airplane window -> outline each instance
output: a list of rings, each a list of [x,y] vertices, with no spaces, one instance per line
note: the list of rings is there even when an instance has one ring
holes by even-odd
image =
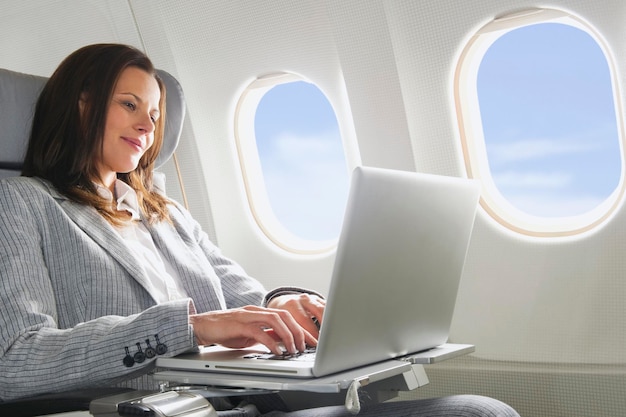
[[[529,235],[552,236],[572,235],[590,229],[608,217],[622,195],[623,160],[620,139],[623,133],[621,109],[615,99],[617,84],[614,79],[612,62],[600,37],[587,25],[569,15],[553,10],[535,10],[514,16],[496,20],[482,29],[464,52],[457,74],[457,100],[460,105],[465,154],[470,175],[481,180],[484,185],[482,205],[495,219],[515,230]]]
[[[349,175],[337,118],[329,100],[317,86],[292,74],[279,74],[261,78],[248,87],[238,106],[237,123],[237,138],[249,199],[255,219],[267,236],[278,245],[290,251],[304,253],[326,251],[333,247],[340,231],[349,185]]]

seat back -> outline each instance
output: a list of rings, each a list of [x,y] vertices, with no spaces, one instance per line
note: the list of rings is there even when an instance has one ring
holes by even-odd
[[[26,151],[36,102],[47,78],[17,72],[0,68],[0,178],[20,175],[24,158]],[[155,167],[163,165],[173,154],[179,141],[185,115],[185,104],[183,91],[177,80],[164,70],[156,70],[166,86],[166,120],[163,145],[157,160]]]

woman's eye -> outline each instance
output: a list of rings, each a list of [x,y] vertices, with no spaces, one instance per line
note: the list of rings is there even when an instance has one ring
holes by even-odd
[[[130,102],[123,102],[123,105],[127,107],[132,110],[135,110],[136,107],[134,103]]]

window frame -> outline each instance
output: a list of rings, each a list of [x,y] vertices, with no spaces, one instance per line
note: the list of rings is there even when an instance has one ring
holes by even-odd
[[[573,15],[556,9],[542,9],[538,8],[496,18],[477,31],[467,42],[458,59],[453,81],[454,98],[465,165],[468,177],[479,180],[482,185],[480,205],[496,222],[508,229],[527,236],[548,237],[575,236],[594,229],[608,220],[614,213],[624,197],[625,165],[624,142],[624,115],[621,101],[618,94],[619,84],[616,74],[614,60],[606,43],[592,26]],[[494,42],[506,32],[539,23],[563,23],[587,32],[597,43],[603,52],[609,67],[613,92],[619,146],[621,151],[621,172],[618,185],[611,195],[599,206],[588,212],[577,216],[547,217],[534,216],[523,212],[514,206],[502,196],[492,178],[488,161],[478,100],[477,85],[478,73],[482,58]]]
[[[310,240],[299,237],[286,228],[276,216],[272,208],[266,188],[256,139],[255,126],[256,109],[267,91],[280,84],[302,81],[315,85],[325,96],[337,116],[337,112],[326,93],[316,84],[297,74],[285,72],[277,72],[257,77],[242,92],[236,105],[234,117],[234,136],[247,200],[253,218],[261,231],[273,244],[290,253],[301,255],[315,255],[326,254],[335,250],[338,238],[327,240]],[[349,155],[344,155],[349,169]]]

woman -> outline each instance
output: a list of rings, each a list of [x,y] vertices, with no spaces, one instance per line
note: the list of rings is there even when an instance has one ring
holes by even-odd
[[[317,343],[318,331],[315,321],[322,322],[325,300],[317,293],[303,289],[283,288],[268,292],[235,263],[225,258],[184,208],[157,192],[152,181],[152,170],[163,140],[165,90],[149,59],[139,50],[125,45],[99,44],[80,48],[63,61],[46,84],[37,103],[22,176],[0,181],[0,397],[2,401],[50,392],[59,392],[88,387],[122,386],[140,389],[156,389],[149,374],[158,355],[172,356],[209,343],[241,348],[260,342],[278,354],[282,346],[292,353]],[[494,408],[504,415],[517,415],[503,403],[480,397],[463,397],[422,402],[382,404],[362,414],[417,415],[451,405],[450,401],[481,412]],[[342,406],[323,413],[342,413]]]

